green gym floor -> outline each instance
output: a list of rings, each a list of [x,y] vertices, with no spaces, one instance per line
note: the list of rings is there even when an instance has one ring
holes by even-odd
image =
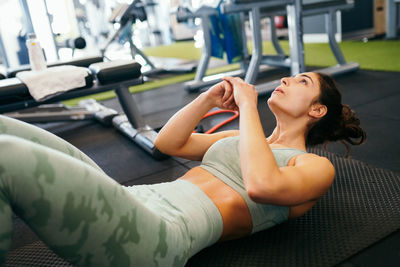
[[[369,42],[344,42],[340,45],[347,60],[359,62],[362,68],[358,72],[341,76],[336,79],[343,95],[343,102],[350,105],[360,117],[362,124],[368,135],[367,142],[363,145],[352,149],[352,158],[362,161],[370,165],[400,173],[400,146],[399,142],[400,122],[400,41],[371,41]],[[46,128],[75,145],[86,153],[105,170],[108,175],[122,184],[129,185],[174,180],[190,168],[200,163],[173,158],[161,161],[155,160],[112,128],[107,128],[94,122],[59,123]],[[133,90],[139,91],[133,95],[147,123],[157,130],[164,125],[170,116],[197,96],[197,93],[188,93],[183,88],[183,81],[191,79],[194,74],[166,76],[161,79],[156,79]],[[339,266],[399,266],[400,260],[400,229],[375,243],[349,258],[343,260]],[[320,66],[333,65],[334,61],[326,44],[305,45],[306,63],[312,69]],[[183,54],[192,56],[186,59],[198,59],[202,51],[192,48],[189,43],[180,43],[173,47],[145,50],[152,56],[165,56],[178,57]],[[275,122],[266,105],[266,96],[261,96],[258,105],[264,129],[267,136],[272,130]],[[97,97],[105,105],[121,111],[117,100],[110,95],[101,95]],[[287,70],[274,70],[268,76],[259,78],[258,83],[276,79],[288,75]],[[326,149],[343,156],[344,150],[340,144],[331,144]],[[224,129],[238,129],[238,122],[233,122]],[[282,41],[282,45],[287,52],[287,43]],[[271,49],[267,43],[264,51]],[[267,261],[258,266],[268,266]]]

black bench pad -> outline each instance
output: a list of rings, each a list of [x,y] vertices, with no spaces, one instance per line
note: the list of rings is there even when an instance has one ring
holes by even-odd
[[[117,61],[103,62],[95,63],[89,66],[90,71],[96,76],[98,81],[102,84],[106,84],[128,80],[135,79],[141,76],[141,65],[135,61],[131,60],[115,60]]]
[[[90,65],[89,68],[92,74],[85,77],[85,86],[70,91],[76,91],[80,90],[81,96],[85,95],[85,89],[91,88],[94,84],[94,78],[97,77],[98,85],[106,85],[138,79],[141,77],[141,65],[135,61],[131,60],[118,60],[120,61],[101,62]],[[8,105],[25,101],[33,101],[33,100],[26,85],[17,78],[10,78],[1,80],[0,81],[0,105]],[[0,111],[4,113],[3,108],[0,107]],[[112,90],[116,88],[109,88],[108,90]],[[105,87],[103,91],[107,90]]]

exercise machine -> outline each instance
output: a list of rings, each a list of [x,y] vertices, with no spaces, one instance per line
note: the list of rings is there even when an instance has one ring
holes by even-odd
[[[293,42],[294,36],[296,34],[302,35],[300,27],[301,23],[300,19],[296,19],[300,16],[302,6],[300,2],[286,1],[238,1],[240,0],[222,4],[221,11],[226,14],[244,12],[248,14],[252,36],[253,51],[248,70],[245,77],[245,82],[254,83],[257,77],[260,66],[262,63],[267,64],[277,65],[285,67],[290,67],[292,73],[304,69],[304,58],[303,60],[297,55],[303,51],[302,43]],[[282,15],[282,14],[287,6],[288,20],[290,52],[291,54],[290,59],[286,58],[281,48],[278,48],[279,52],[277,56],[273,57],[269,56],[263,57],[262,50],[261,25],[261,10],[263,10],[263,15],[270,18],[276,14]],[[280,47],[276,39],[277,38],[272,38],[274,46]]]
[[[69,38],[61,40],[57,40],[56,45],[57,43],[57,50],[58,52],[60,48],[68,48],[72,50],[71,56],[73,57],[75,53],[75,49],[82,49],[86,48],[86,41],[83,37],[79,36],[80,37],[73,38]]]
[[[139,56],[143,61],[143,67],[149,69],[142,72],[146,76],[156,75],[163,72],[183,73],[188,72],[193,72],[196,67],[196,64],[183,64],[179,66],[170,67],[166,66],[160,68],[135,45],[133,41],[133,25],[137,20],[142,21],[147,21],[147,16],[146,7],[150,8],[157,4],[153,1],[148,1],[144,2],[140,0],[135,0],[130,4],[120,4],[114,11],[109,20],[110,23],[119,24],[119,28],[114,33],[110,35],[105,44],[100,50],[103,57],[106,57],[106,52],[111,43],[122,38],[129,43],[131,57],[135,60]]]
[[[277,14],[281,15],[286,13],[288,21],[290,56],[290,64],[291,76],[305,71],[304,52],[302,25],[302,18],[306,16],[311,16],[321,14],[325,14],[325,25],[330,47],[338,64],[332,67],[317,70],[334,76],[355,71],[359,69],[359,63],[347,63],[336,41],[334,27],[336,23],[336,11],[341,10],[346,10],[354,7],[354,0],[334,0],[330,1],[316,2],[309,4],[303,4],[301,0],[263,1],[254,1],[236,0],[222,5],[222,12],[227,13],[248,12],[253,36],[253,53],[247,74],[246,73],[245,82],[254,83],[257,77],[260,66],[264,60],[262,53],[262,46],[260,20],[261,12],[266,13],[270,16]],[[255,86],[259,93],[271,93],[281,82],[278,80]],[[268,57],[265,63],[269,63],[270,59]],[[282,10],[283,4],[285,8]]]
[[[214,16],[218,14],[217,9],[209,6],[204,5],[193,12],[188,9],[181,8],[177,13],[177,18],[178,22],[183,22],[195,18],[200,18],[201,22],[201,27],[203,34],[204,44],[202,50],[202,54],[199,65],[196,71],[196,75],[194,80],[185,83],[184,86],[185,90],[192,92],[196,92],[200,89],[219,82],[223,76],[232,76],[245,77],[249,70],[250,58],[247,46],[247,39],[244,27],[240,27],[242,39],[242,60],[240,63],[240,69],[223,73],[206,76],[205,75],[208,68],[211,57],[212,43],[211,45],[210,22],[210,16]],[[270,22],[270,38],[277,55],[269,55],[269,61],[267,65],[260,66],[259,72],[265,72],[269,70],[271,66],[283,66],[287,68],[289,59],[288,59],[278,41],[275,24],[272,17],[268,17]],[[242,26],[245,23],[246,17],[244,12],[238,13]]]
[[[254,13],[248,14],[247,9],[240,7],[227,12],[222,9],[222,13],[238,13],[241,20],[241,25],[244,25],[245,20],[249,18],[253,31],[253,38],[260,38],[253,41],[253,54],[250,59],[248,52],[246,35],[244,27],[241,28],[242,33],[243,49],[242,54],[243,60],[240,65],[240,69],[235,71],[208,76],[204,76],[207,69],[209,61],[211,57],[211,47],[210,34],[209,17],[217,13],[216,9],[204,6],[194,13],[181,15],[181,17],[197,17],[201,18],[201,23],[204,39],[203,51],[199,66],[197,70],[195,79],[184,84],[184,88],[189,92],[197,91],[201,88],[217,83],[224,76],[235,76],[244,77],[247,82],[254,82],[257,74],[271,69],[271,67],[290,67],[290,58],[286,56],[282,48],[279,43],[277,35],[276,28],[273,16],[279,14],[276,12],[284,13],[283,11],[286,5],[286,1],[264,1],[263,8],[268,8],[268,12],[263,13],[263,17],[268,18],[270,27],[269,33],[276,55],[264,55],[263,60],[263,65],[259,64],[258,60],[262,48],[254,45],[254,41],[261,42],[261,16],[253,17]],[[220,8],[227,8],[226,4],[222,4]]]
[[[134,99],[129,91],[129,87],[143,83],[143,77],[140,70],[142,66],[134,61],[125,61],[101,62],[90,64],[89,69],[91,74],[85,78],[86,85],[81,88],[77,88],[44,101],[38,102],[32,98],[26,85],[16,78],[12,78],[0,80],[0,113],[31,122],[45,122],[61,120],[74,120],[91,119],[95,118],[105,124],[114,124],[118,130],[127,136],[136,144],[152,155],[156,159],[164,159],[166,156],[156,149],[153,142],[157,134],[151,127],[146,124],[138,109]],[[61,101],[94,94],[112,90],[114,90],[118,98],[120,104],[125,114],[121,115],[114,110],[105,107],[94,101],[81,102],[80,107],[74,108],[67,108],[60,106],[42,106],[47,104],[58,103]],[[27,108],[33,108],[40,107],[34,110],[23,111]]]
[[[250,23],[252,38],[253,50],[250,61],[246,63],[244,70],[239,70],[238,73],[225,73],[215,77],[215,79],[208,77],[204,77],[211,54],[211,46],[208,23],[209,16],[215,14],[210,10],[201,13],[185,16],[190,17],[190,16],[201,17],[205,43],[203,50],[203,54],[194,80],[185,84],[185,89],[189,91],[194,91],[198,89],[218,82],[223,75],[243,75],[246,82],[254,84],[260,72],[269,67],[280,67],[289,68],[292,76],[305,71],[303,35],[302,28],[302,18],[306,16],[311,16],[321,14],[325,14],[326,31],[328,35],[329,45],[339,65],[320,70],[330,75],[334,76],[358,70],[360,65],[356,63],[347,63],[336,41],[335,37],[336,11],[350,9],[354,7],[354,0],[334,0],[330,1],[314,2],[310,4],[303,4],[301,0],[282,0],[278,1],[274,0],[267,1],[253,0],[233,0],[228,2],[221,4],[221,13],[228,14],[236,13],[241,15],[242,19],[247,17]],[[290,57],[286,56],[278,41],[273,16],[281,16],[287,14],[288,24],[288,32],[290,52]],[[262,55],[261,20],[262,16],[268,18],[270,23],[270,36],[272,44],[277,54],[275,55]],[[279,85],[279,81],[274,81],[269,83],[257,86],[260,93],[269,92]],[[246,41],[244,41],[244,56],[247,51]]]

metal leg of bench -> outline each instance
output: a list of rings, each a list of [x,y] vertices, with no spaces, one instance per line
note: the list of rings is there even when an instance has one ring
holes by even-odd
[[[211,56],[211,41],[210,34],[209,21],[209,17],[207,16],[201,16],[201,24],[203,33],[204,43],[202,50],[202,54],[198,68],[197,68],[195,77],[194,81],[202,81],[208,67]]]
[[[276,31],[276,27],[274,19],[274,16],[270,16],[268,17],[270,24],[270,38],[275,50],[276,51],[278,55],[285,55],[285,53],[282,48],[278,40]]]
[[[115,90],[120,103],[126,115],[122,115],[114,117],[113,122],[114,126],[119,130],[125,135],[147,152],[151,154],[155,159],[163,159],[167,157],[167,156],[161,153],[154,145],[154,141],[157,135],[157,133],[149,126],[145,122],[132,95],[130,94],[128,86],[121,84],[121,86]]]
[[[325,23],[326,31],[328,35],[329,44],[332,51],[337,61],[340,65],[342,65],[346,64],[346,61],[340,48],[336,41],[335,36],[334,24],[335,26],[336,24],[336,11],[335,13],[332,9],[329,13],[325,14]]]
[[[105,54],[106,51],[108,47],[117,37],[120,33],[123,28],[124,27],[121,27],[110,36],[107,38],[106,43],[100,50],[101,54],[102,57],[106,57]]]
[[[242,26],[240,30],[241,30],[242,42],[242,49],[243,63],[245,68],[243,69],[247,69],[248,62],[249,55],[247,43],[247,38],[246,34],[245,21],[246,21],[244,12],[240,12],[239,14],[240,20]]]
[[[209,23],[209,18],[207,15],[203,15],[199,18],[201,18],[201,25],[203,33],[204,44],[202,50],[202,55],[198,66],[197,67],[195,76],[194,80],[189,82],[185,83],[184,87],[186,91],[193,92],[198,91],[202,87],[206,85],[203,81],[203,79],[207,70],[211,56],[211,41]]]
[[[250,23],[252,30],[253,39],[252,40],[253,46],[253,50],[249,66],[245,77],[245,81],[252,84],[256,81],[258,73],[262,58],[262,42],[261,31],[260,12],[260,8],[252,8],[249,14]]]
[[[137,105],[129,91],[128,87],[122,85],[114,91],[116,92],[119,101],[129,121],[135,129],[143,128],[146,126],[145,122],[138,109]]]
[[[389,39],[393,39],[397,37],[397,12],[397,6],[395,0],[386,0],[386,38]]]
[[[319,71],[327,74],[333,77],[343,74],[356,71],[360,68],[358,63],[347,63],[343,54],[335,38],[335,34],[334,25],[336,25],[336,13],[333,9],[325,15],[325,19],[326,31],[328,35],[329,43],[331,49],[338,63],[338,65],[331,67],[318,70]]]
[[[289,34],[290,60],[291,58],[291,75],[295,75],[305,71],[304,54],[303,36],[302,15],[302,0],[295,0],[294,4],[289,4],[287,7],[287,14]]]
[[[146,55],[138,48],[136,46],[133,42],[131,38],[127,38],[129,39],[129,43],[131,52],[132,59],[134,59],[136,54],[140,55],[151,68],[152,70],[155,69],[156,69],[156,67]]]

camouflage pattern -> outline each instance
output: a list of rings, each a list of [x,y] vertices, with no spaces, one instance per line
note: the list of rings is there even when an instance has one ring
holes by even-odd
[[[195,208],[194,204],[187,201],[180,207],[178,199],[170,199],[156,190],[157,186],[125,188],[106,175],[90,158],[76,148],[52,134],[33,126],[0,115],[0,265],[4,264],[12,239],[12,216],[13,212],[25,221],[43,241],[57,254],[68,261],[79,266],[184,266],[189,257],[204,247],[216,242],[222,231],[222,221],[216,207]],[[210,205],[211,200],[205,197],[205,205]],[[188,182],[177,181],[188,188]],[[201,240],[196,240],[202,236],[207,236]],[[212,232],[207,225],[211,224]],[[196,225],[197,220],[202,225]]]

